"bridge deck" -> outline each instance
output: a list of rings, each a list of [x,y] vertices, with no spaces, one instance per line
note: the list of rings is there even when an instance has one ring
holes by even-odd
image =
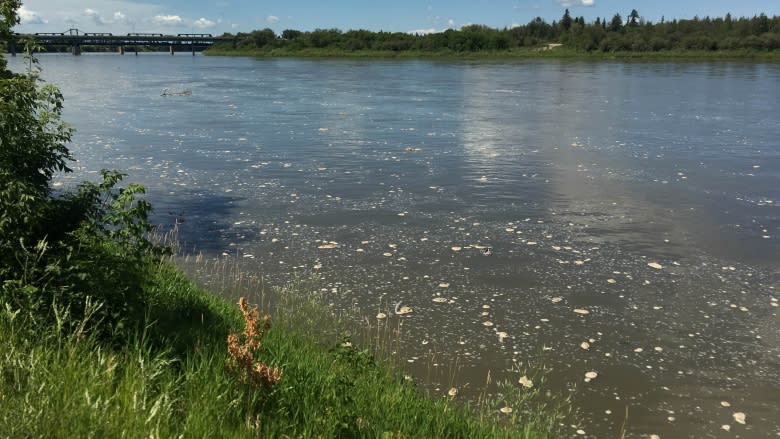
[[[229,42],[234,40],[230,37],[222,37],[187,35],[165,35],[161,34],[139,35],[127,35],[87,34],[75,35],[46,33],[48,34],[17,34],[15,39],[32,38],[41,45],[63,45],[67,46],[84,45],[107,46],[190,46],[209,46],[219,42]]]

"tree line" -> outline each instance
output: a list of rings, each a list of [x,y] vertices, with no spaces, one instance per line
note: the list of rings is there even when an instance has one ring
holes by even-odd
[[[780,49],[780,16],[768,17],[765,13],[751,17],[733,18],[730,13],[720,19],[707,17],[654,22],[646,20],[634,9],[624,17],[616,13],[611,19],[599,18],[587,23],[583,16],[573,17],[567,9],[561,19],[550,23],[539,17],[526,24],[510,28],[497,29],[482,25],[469,25],[457,30],[451,29],[438,33],[418,34],[361,30],[318,29],[311,31],[285,30],[279,35],[269,28],[246,33],[224,34],[234,38],[236,49],[286,50],[325,49],[344,51],[415,51],[430,52],[445,51],[460,52],[505,51],[517,48],[543,47],[548,44],[559,43],[569,48],[590,52],[609,52],[624,51],[647,52],[696,50],[703,51],[732,50],[747,50],[768,51]]]

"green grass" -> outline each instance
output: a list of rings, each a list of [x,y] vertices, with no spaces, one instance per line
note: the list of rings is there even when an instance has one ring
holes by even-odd
[[[226,334],[243,329],[238,307],[198,287],[169,262],[148,264],[144,292],[148,322],[137,329],[136,336],[111,344],[90,335],[79,326],[63,334],[54,321],[49,327],[29,326],[23,312],[0,309],[0,437],[81,437],[439,437],[546,437],[558,427],[564,407],[543,395],[540,387],[530,391],[508,384],[502,398],[472,410],[445,397],[435,399],[424,395],[410,380],[377,361],[370,351],[341,343],[338,320],[320,303],[306,282],[274,293],[273,297],[257,295],[249,301],[265,302],[272,311],[272,327],[264,339],[260,360],[283,371],[282,381],[271,387],[253,389],[239,383],[226,369]],[[497,409],[507,404],[517,408],[510,414],[502,414]]]
[[[590,52],[562,47],[550,50],[542,50],[538,48],[517,48],[509,50],[495,51],[460,52],[448,50],[438,51],[421,51],[417,50],[399,51],[359,50],[355,51],[327,48],[286,49],[282,48],[269,49],[212,47],[203,53],[207,55],[222,56],[325,58],[403,59],[481,60],[567,59],[582,60],[638,60],[661,61],[710,60],[745,60],[780,61],[780,51],[734,50],[710,51],[682,50],[650,52],[627,51],[609,52],[594,51]]]

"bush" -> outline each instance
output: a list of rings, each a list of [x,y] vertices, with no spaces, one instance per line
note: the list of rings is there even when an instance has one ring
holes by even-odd
[[[36,47],[29,41],[25,48],[29,68],[22,75],[8,71],[4,62],[0,64],[0,301],[21,311],[35,322],[60,319],[67,314],[70,326],[81,320],[87,303],[97,300],[103,304],[94,321],[108,332],[115,332],[130,318],[143,311],[140,307],[144,265],[154,260],[148,256],[162,253],[163,249],[155,247],[147,238],[152,229],[147,217],[152,208],[146,201],[135,198],[145,190],[137,184],[119,188],[123,175],[116,171],[103,171],[101,183],[83,182],[72,191],[56,193],[50,184],[56,174],[72,172],[68,165],[72,158],[67,146],[74,131],[61,120],[64,97],[54,85],[41,86],[37,61],[32,55]],[[8,37],[9,27],[17,22],[15,12],[19,5],[17,1],[3,0],[0,4],[0,33]]]
[[[742,40],[741,45],[743,48],[756,50],[760,50],[764,47],[761,38],[754,35],[750,35]]]
[[[780,49],[780,34],[776,33],[770,33],[768,32],[761,35],[761,39],[763,47],[768,50],[773,50]]]
[[[702,34],[695,34],[686,37],[682,39],[681,43],[683,47],[687,50],[717,50],[717,42],[710,37]]]

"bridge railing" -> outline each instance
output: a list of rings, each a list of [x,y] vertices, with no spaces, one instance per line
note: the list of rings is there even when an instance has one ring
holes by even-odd
[[[16,48],[16,41],[26,38],[31,38],[41,45],[50,47],[65,46],[73,48],[74,54],[80,53],[80,46],[98,46],[119,47],[122,54],[124,46],[147,47],[168,47],[172,54],[175,47],[182,47],[191,48],[193,52],[197,49],[201,50],[219,42],[235,42],[233,37],[216,37],[211,34],[187,34],[167,35],[159,33],[129,33],[125,35],[115,35],[111,33],[97,33],[81,32],[76,29],[71,29],[66,33],[47,32],[28,34],[14,34],[8,51],[14,53]]]

